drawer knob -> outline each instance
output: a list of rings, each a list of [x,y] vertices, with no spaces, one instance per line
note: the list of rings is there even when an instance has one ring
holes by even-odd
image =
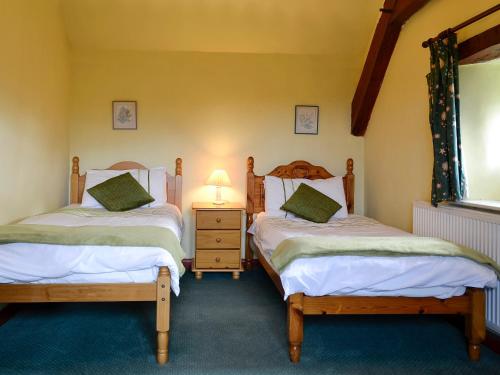
[[[216,220],[217,223],[219,223],[223,220],[219,217],[217,217]]]
[[[219,243],[223,240],[220,238],[216,238],[216,242]]]
[[[221,257],[216,257],[215,261],[218,263],[219,263],[221,259],[219,258]]]

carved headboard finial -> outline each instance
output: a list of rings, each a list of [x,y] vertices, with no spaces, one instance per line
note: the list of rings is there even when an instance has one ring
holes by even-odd
[[[251,155],[247,160],[247,173],[253,173],[254,167],[254,159]]]
[[[72,158],[72,174],[79,174],[79,157],[76,156]]]
[[[175,174],[177,175],[182,176],[182,160],[181,158],[177,158],[176,161],[176,167]]]
[[[353,174],[353,160],[354,159],[351,158],[347,159],[346,167],[347,171],[348,176]]]

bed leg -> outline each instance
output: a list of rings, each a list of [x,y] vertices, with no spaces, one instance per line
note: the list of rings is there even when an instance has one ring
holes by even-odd
[[[170,303],[170,274],[167,267],[160,267],[157,282],[157,313],[156,317],[157,343],[157,364],[162,365],[168,362],[169,334]]]
[[[292,295],[288,299],[288,310],[287,315],[289,342],[289,350],[290,360],[294,363],[298,363],[300,360],[301,351],[301,347],[303,340],[303,293],[297,293]]]
[[[245,241],[245,269],[248,271],[252,270],[253,266],[252,262],[254,254],[250,245],[251,243],[251,236],[247,231]],[[253,222],[253,214],[251,213],[247,213],[246,220],[246,228],[249,229]],[[246,185],[249,186],[251,185]]]
[[[470,301],[470,309],[469,314],[467,314],[465,318],[466,322],[466,334],[468,341],[468,354],[471,361],[478,361],[480,358],[480,344],[484,341],[486,332],[485,319],[485,295],[483,289],[473,288],[468,288],[467,294],[469,295]]]
[[[168,357],[168,348],[169,342],[168,331],[166,332],[162,332],[158,331],[157,334],[157,362],[159,365],[163,365],[168,362],[169,358]]]
[[[250,234],[247,233],[246,235],[245,248],[245,263],[244,261],[245,268],[247,271],[251,271],[252,269],[252,263],[253,255],[252,250],[250,246]]]

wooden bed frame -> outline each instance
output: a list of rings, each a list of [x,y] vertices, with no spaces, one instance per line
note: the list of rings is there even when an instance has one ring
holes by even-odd
[[[157,361],[160,365],[165,364],[168,360],[170,309],[170,273],[167,267],[160,267],[156,282],[148,283],[99,283],[77,284],[0,284],[0,303],[25,303],[48,302],[107,302],[130,301],[156,301]],[[167,175],[167,198],[169,203],[174,204],[181,209],[182,197],[182,160],[177,157],[175,176]],[[86,174],[79,175],[79,158],[75,156],[72,160],[71,189],[70,196],[71,203],[81,203],[84,190]],[[126,161],[112,165],[108,170],[147,169],[142,165],[135,162]]]
[[[468,340],[468,355],[471,360],[476,361],[480,359],[480,345],[485,337],[485,295],[483,289],[473,288],[467,288],[465,295],[443,299],[428,297],[373,297],[351,296],[323,296],[311,297],[298,292],[287,298],[287,324],[289,343],[289,352],[291,361],[295,363],[300,362],[301,347],[303,340],[303,315],[347,315],[386,314],[459,314],[464,315],[466,324],[465,333]],[[263,182],[265,177],[254,175],[254,157],[249,157],[247,161],[247,228],[253,223],[253,214],[264,211],[265,199]],[[296,161],[286,165],[281,165],[272,170],[268,175],[286,178],[299,178],[316,179],[334,177],[325,168],[312,165],[305,161]],[[348,212],[353,214],[354,202],[354,188],[353,159],[347,159],[347,172],[343,178]],[[255,246],[259,261],[270,277],[283,297],[285,293],[279,276],[263,255],[259,248]],[[251,249],[251,235],[247,233],[247,241],[246,254],[247,261],[252,258]]]

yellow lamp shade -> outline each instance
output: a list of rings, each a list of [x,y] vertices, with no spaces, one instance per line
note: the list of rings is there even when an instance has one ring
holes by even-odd
[[[205,183],[206,185],[223,186],[231,186],[231,182],[228,175],[226,171],[222,169],[215,169],[206,181]]]

